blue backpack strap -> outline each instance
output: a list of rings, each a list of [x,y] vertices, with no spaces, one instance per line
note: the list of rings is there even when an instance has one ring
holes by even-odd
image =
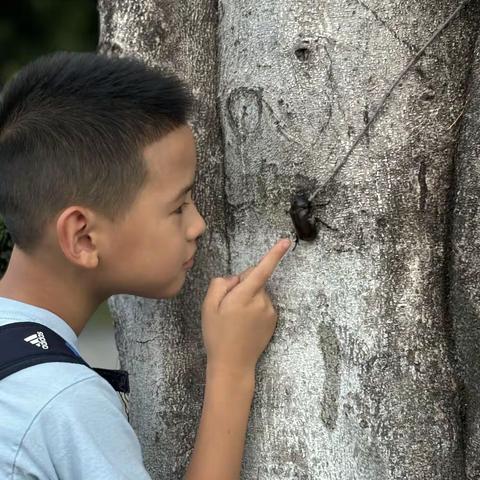
[[[91,367],[60,335],[44,325],[34,322],[17,322],[0,326],[0,380],[18,371],[33,365],[50,362],[63,362],[83,364],[95,371],[107,381],[117,392],[129,393],[128,373],[123,370],[114,370]]]

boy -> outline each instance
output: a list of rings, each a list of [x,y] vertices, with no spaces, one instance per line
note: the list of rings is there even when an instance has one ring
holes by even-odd
[[[193,101],[186,87],[175,76],[167,75],[132,59],[110,58],[96,54],[59,52],[42,57],[26,66],[5,86],[0,101],[0,212],[15,244],[8,268],[0,283],[0,332],[19,328],[22,322],[37,322],[34,332],[10,348],[49,348],[42,330],[54,332],[74,354],[78,354],[77,337],[99,304],[112,295],[122,293],[157,299],[173,297],[180,291],[200,237],[206,226],[191,197],[196,168],[195,140],[186,120]],[[150,478],[143,464],[139,442],[125,416],[119,396],[105,379],[87,366],[78,363],[48,362],[22,369],[0,379],[0,475],[1,479],[81,480]],[[215,278],[210,284],[202,308],[202,332],[207,354],[207,371],[204,404],[195,446],[185,478],[189,480],[226,480],[239,478],[247,421],[254,390],[256,362],[272,336],[278,318],[263,287],[291,243],[287,240],[277,243],[258,265],[230,278]]]

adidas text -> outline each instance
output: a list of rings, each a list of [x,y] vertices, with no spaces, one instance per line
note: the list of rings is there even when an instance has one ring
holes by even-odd
[[[49,348],[43,332],[39,331],[38,332],[23,339],[27,342],[38,347],[40,347],[43,349],[47,349]]]

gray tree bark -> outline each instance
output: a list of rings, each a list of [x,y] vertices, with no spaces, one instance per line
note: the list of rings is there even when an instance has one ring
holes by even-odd
[[[480,156],[480,42],[477,38],[470,85],[468,90],[464,120],[460,135],[457,159],[455,166],[455,206],[452,225],[451,270],[450,314],[453,328],[452,332],[456,347],[460,378],[459,387],[464,400],[462,405],[461,416],[464,426],[464,445],[466,469],[466,477],[471,480],[480,478],[480,359],[479,355],[480,335],[480,264],[480,212],[478,204],[480,197],[480,168],[478,160]]]
[[[466,289],[474,299],[473,284],[448,301],[450,287],[449,260],[452,247],[450,221],[457,135],[465,98],[479,16],[478,2],[472,2],[404,79],[365,138],[320,200],[331,200],[326,208],[316,208],[316,214],[337,230],[321,228],[316,242],[302,243],[284,259],[269,282],[269,292],[279,313],[278,328],[257,367],[257,386],[247,433],[242,479],[397,480],[475,478],[478,422],[475,407],[470,407],[470,430],[466,428],[463,405],[477,394],[477,367],[468,366],[476,342],[467,338],[455,346],[462,324],[452,329],[453,310],[463,304]],[[193,123],[199,147],[199,178],[196,197],[209,229],[199,245],[196,265],[179,298],[160,301],[121,295],[109,299],[122,366],[131,372],[130,419],[141,441],[148,470],[157,479],[181,478],[191,454],[203,398],[205,358],[201,339],[200,307],[210,278],[242,270],[258,261],[279,236],[292,229],[287,213],[291,194],[301,188],[310,193],[326,179],[366,123],[389,85],[435,30],[458,5],[458,1],[288,0],[226,0],[216,1],[99,1],[101,32],[99,51],[142,57],[147,63],[170,69],[188,81],[201,104]],[[455,244],[469,245],[468,226],[459,220],[453,228]],[[478,316],[478,296],[467,305],[470,316],[463,325],[464,334]],[[462,161],[475,168],[467,141]],[[466,272],[457,256],[451,272]],[[471,175],[465,166],[465,186]],[[471,282],[477,271],[466,273]],[[470,389],[462,389],[465,377]]]

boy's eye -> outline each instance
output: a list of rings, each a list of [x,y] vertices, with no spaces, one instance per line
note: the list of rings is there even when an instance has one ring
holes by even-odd
[[[182,214],[183,212],[183,207],[186,205],[188,205],[188,203],[183,203],[178,209],[173,212],[177,214]]]

